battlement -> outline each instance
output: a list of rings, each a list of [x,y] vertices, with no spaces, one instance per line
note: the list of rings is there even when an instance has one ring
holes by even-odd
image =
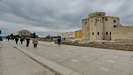
[[[93,17],[101,17],[106,15],[106,13],[104,12],[95,12],[97,13],[92,13],[88,15],[90,18]]]

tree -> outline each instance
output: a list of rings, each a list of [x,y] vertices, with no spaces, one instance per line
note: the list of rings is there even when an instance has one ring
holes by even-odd
[[[31,38],[38,38],[38,34],[37,36],[35,32],[33,33],[31,33]]]
[[[36,38],[36,33],[33,33],[33,38]]]
[[[47,34],[46,39],[50,39],[50,37],[52,36],[48,35]]]
[[[36,33],[31,33],[31,38],[36,38]]]
[[[17,32],[19,33],[17,34],[21,37],[25,37],[23,38],[27,37],[31,37],[31,32],[27,30],[21,30]]]

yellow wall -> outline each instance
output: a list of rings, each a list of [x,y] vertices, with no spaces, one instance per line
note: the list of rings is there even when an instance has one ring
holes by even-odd
[[[82,39],[82,30],[78,30],[76,31],[75,32],[75,39]]]

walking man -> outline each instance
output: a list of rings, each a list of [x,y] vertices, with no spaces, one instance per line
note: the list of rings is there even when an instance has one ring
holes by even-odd
[[[22,36],[20,39],[21,44],[23,44],[24,38]]]
[[[29,47],[30,39],[28,36],[26,39],[26,47]]]
[[[18,43],[19,38],[17,37],[15,39],[17,45]]]

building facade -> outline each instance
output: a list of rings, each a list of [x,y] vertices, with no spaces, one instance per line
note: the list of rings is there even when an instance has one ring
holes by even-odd
[[[111,32],[112,28],[115,28],[120,26],[119,20],[120,21],[119,17],[116,17],[106,16],[106,13],[104,12],[95,12],[97,13],[93,13],[89,14],[89,18],[83,19],[82,22],[82,39],[85,40],[111,40],[111,35],[112,33]]]

